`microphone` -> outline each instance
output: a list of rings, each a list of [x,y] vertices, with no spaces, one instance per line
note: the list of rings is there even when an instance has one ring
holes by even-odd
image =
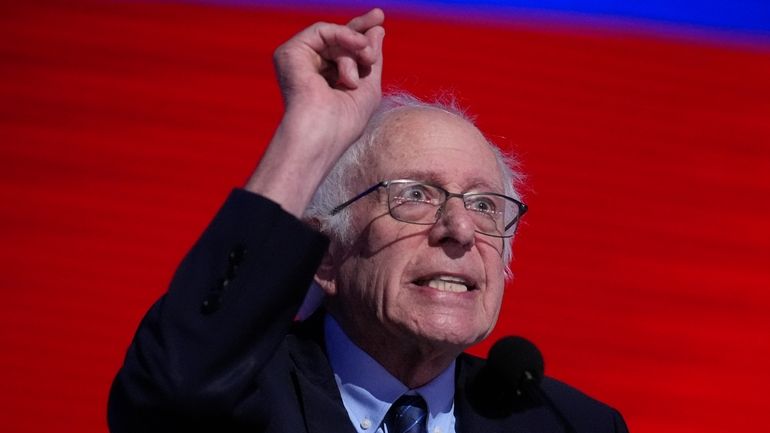
[[[497,341],[489,351],[486,368],[493,374],[503,381],[502,385],[512,390],[516,397],[523,397],[530,393],[532,389],[538,387],[544,375],[544,360],[540,351],[533,343],[523,337],[513,336],[507,336]]]
[[[545,404],[557,419],[567,433],[574,433],[575,429],[549,397],[539,386],[544,376],[545,364],[540,350],[531,342],[523,337],[507,336],[497,341],[489,351],[487,362],[470,381],[467,388],[469,402],[478,413],[489,418],[500,418]]]

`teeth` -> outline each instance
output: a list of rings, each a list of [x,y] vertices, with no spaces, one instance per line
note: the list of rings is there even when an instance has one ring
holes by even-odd
[[[455,278],[451,277],[442,277],[440,278],[432,279],[427,282],[427,285],[440,291],[457,292],[464,292],[468,291],[468,287],[465,282],[460,279]]]

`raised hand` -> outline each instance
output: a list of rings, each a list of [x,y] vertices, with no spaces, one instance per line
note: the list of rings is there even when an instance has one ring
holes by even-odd
[[[368,13],[353,19],[345,26],[326,23],[317,23],[304,30],[278,48],[274,56],[277,73],[286,105],[286,114],[291,121],[296,116],[310,116],[314,119],[322,118],[337,121],[332,124],[321,125],[323,134],[335,133],[340,146],[351,143],[360,133],[379,101],[381,90],[380,82],[382,67],[381,48],[384,30],[381,26],[385,16],[380,9],[374,9]]]
[[[380,100],[381,90],[383,23],[385,14],[379,9],[375,9],[353,19],[346,25],[316,23],[302,31],[276,49],[274,56],[275,67],[285,104],[284,116],[259,166],[245,187],[271,198],[296,215],[301,214],[317,186],[339,157],[361,133]]]

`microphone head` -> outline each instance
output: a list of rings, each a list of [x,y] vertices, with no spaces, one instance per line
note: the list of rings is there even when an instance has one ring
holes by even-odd
[[[507,336],[495,343],[490,350],[486,364],[468,379],[466,390],[469,404],[482,416],[495,419],[510,416],[513,412],[522,411],[534,406],[540,404],[540,397],[539,386],[544,374],[544,363],[542,355],[535,345],[522,337]]]
[[[525,338],[516,336],[507,336],[497,341],[490,349],[487,362],[487,367],[492,374],[504,382],[504,386],[509,387],[515,391],[516,395],[520,396],[527,394],[528,390],[539,385],[544,375],[544,361],[541,353],[535,345]]]

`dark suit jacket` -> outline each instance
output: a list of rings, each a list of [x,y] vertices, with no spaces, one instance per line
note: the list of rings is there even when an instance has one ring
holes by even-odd
[[[319,315],[302,323],[292,321],[328,244],[326,239],[280,209],[273,201],[236,189],[180,266],[166,294],[150,309],[139,328],[111,390],[107,420],[112,432],[170,432],[197,431],[220,432],[355,432],[343,405],[325,352]],[[548,405],[530,404],[503,418],[486,418],[472,407],[463,388],[483,364],[483,360],[463,354],[458,358],[455,403],[457,432],[564,432],[562,423]],[[578,432],[624,432],[626,426],[616,411],[555,380],[546,378],[542,387]]]

